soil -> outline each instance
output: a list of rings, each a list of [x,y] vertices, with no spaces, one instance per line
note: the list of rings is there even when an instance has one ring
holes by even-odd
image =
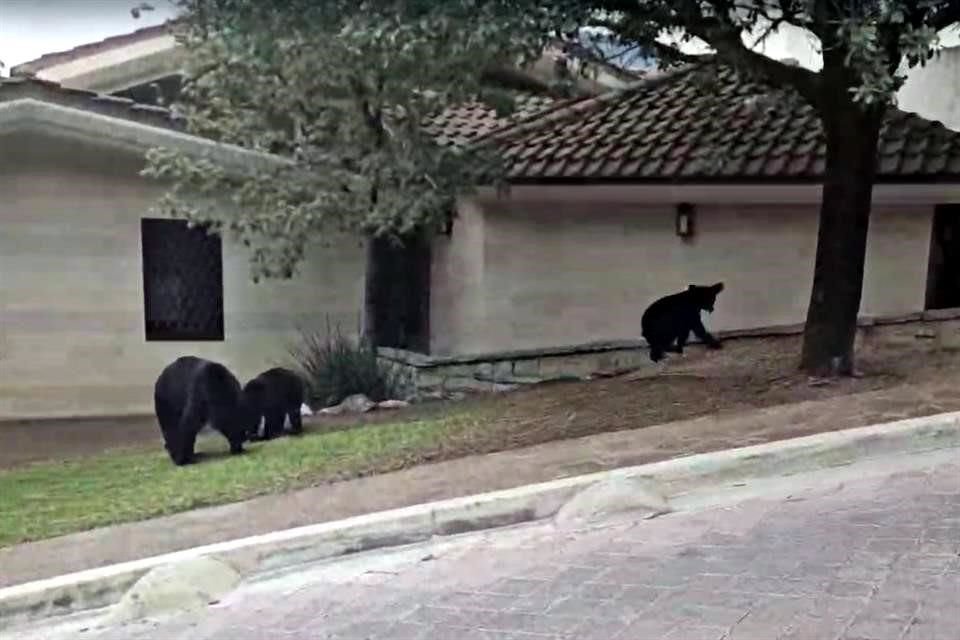
[[[452,411],[482,412],[486,428],[470,430],[455,442],[446,443],[441,451],[424,452],[423,459],[408,461],[411,465],[427,461],[524,447],[551,441],[649,426],[705,415],[723,416],[755,408],[821,399],[900,386],[942,383],[960,373],[960,351],[933,348],[921,340],[901,345],[865,346],[858,351],[858,365],[864,376],[828,381],[811,380],[796,370],[801,338],[791,337],[728,340],[722,351],[707,351],[694,345],[683,357],[675,356],[657,369],[646,368],[632,374],[589,381],[545,384],[504,393],[470,397],[458,402],[432,402],[399,410],[377,411],[362,415],[316,416],[305,419],[305,429],[315,432],[354,428],[368,424],[430,418]],[[98,454],[110,449],[162,445],[153,417],[0,422],[0,469],[34,462],[67,459]]]

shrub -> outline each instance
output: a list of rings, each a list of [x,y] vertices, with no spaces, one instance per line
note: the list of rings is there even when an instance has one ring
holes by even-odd
[[[315,406],[329,406],[337,404],[351,394],[363,394],[375,402],[403,396],[409,387],[409,375],[398,367],[378,360],[375,348],[364,340],[356,340],[344,335],[338,325],[332,329],[328,318],[326,332],[300,329],[300,340],[288,350],[308,382],[311,404]]]

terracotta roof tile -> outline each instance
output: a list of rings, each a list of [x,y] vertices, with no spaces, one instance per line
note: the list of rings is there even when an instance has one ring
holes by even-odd
[[[572,101],[561,101],[545,96],[528,95],[519,97],[514,111],[509,117],[499,117],[494,107],[478,102],[473,102],[450,108],[430,119],[425,126],[426,130],[444,144],[464,145],[513,123],[519,122],[540,114],[547,110]]]
[[[712,61],[650,76],[628,88],[565,104],[493,132],[487,137],[501,146],[509,165],[509,177],[514,181],[672,181],[820,179],[826,162],[822,127],[814,109],[788,91],[745,81],[733,70]],[[878,180],[960,178],[960,133],[913,114],[892,109],[882,130],[879,148]]]

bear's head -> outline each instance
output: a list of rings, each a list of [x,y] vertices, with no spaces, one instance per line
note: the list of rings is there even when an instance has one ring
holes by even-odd
[[[698,308],[713,313],[717,296],[724,288],[723,282],[719,282],[712,285],[706,286],[690,284],[687,291],[693,296]]]

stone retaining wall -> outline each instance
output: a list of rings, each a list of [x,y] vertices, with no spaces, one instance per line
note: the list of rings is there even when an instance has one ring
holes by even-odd
[[[404,369],[410,377],[410,397],[436,397],[457,393],[504,391],[528,384],[614,375],[620,372],[655,366],[649,359],[645,340],[624,340],[564,347],[458,356],[432,356],[396,349],[380,348],[380,358]],[[858,322],[858,344],[929,342],[931,348],[960,348],[960,308],[884,317],[861,317]],[[725,339],[795,335],[802,332],[803,324],[795,324],[721,332],[717,332],[718,337]]]

